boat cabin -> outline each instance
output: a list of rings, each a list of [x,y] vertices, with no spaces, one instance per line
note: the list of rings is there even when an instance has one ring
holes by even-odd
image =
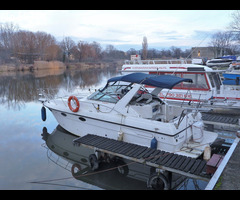
[[[105,102],[106,103],[111,103],[115,104],[112,109],[120,113],[124,114],[128,113],[130,115],[158,121],[169,121],[175,117],[179,116],[183,110],[180,108],[168,108],[172,106],[165,105],[165,102],[158,97],[158,93],[164,88],[170,89],[174,87],[174,85],[179,84],[184,81],[185,82],[191,82],[191,79],[176,77],[177,76],[166,75],[156,76],[155,74],[133,73],[128,75],[113,78],[108,80],[108,82],[105,87],[97,91],[88,97],[89,100],[99,101],[99,103]],[[155,87],[155,89],[150,92],[143,85],[150,87]]]
[[[224,72],[220,70],[214,70],[206,66],[202,66],[194,64],[188,64],[181,62],[183,63],[177,64],[168,64],[169,62],[166,64],[155,64],[148,62],[148,64],[137,64],[139,65],[127,63],[122,66],[122,73],[141,72],[152,74],[163,75],[172,75],[183,78],[190,78],[194,82],[190,83],[186,82],[182,82],[176,85],[173,89],[183,90],[204,91],[210,91],[215,90],[217,94],[219,94],[222,83],[219,73],[220,72]]]

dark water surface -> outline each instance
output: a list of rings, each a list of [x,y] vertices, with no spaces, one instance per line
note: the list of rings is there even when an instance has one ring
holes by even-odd
[[[79,71],[67,70],[59,72],[41,72],[27,73],[0,74],[0,178],[0,189],[60,189],[91,189],[95,190],[102,189],[146,189],[146,183],[150,169],[146,166],[136,164],[129,166],[129,175],[125,177],[120,172],[115,169],[89,176],[74,176],[71,170],[72,164],[81,161],[81,170],[89,171],[88,157],[91,152],[89,149],[77,149],[72,144],[72,140],[77,137],[65,132],[59,127],[57,122],[48,109],[47,112],[47,119],[44,123],[41,119],[40,111],[42,106],[38,100],[39,88],[51,89],[52,96],[75,92],[83,90],[87,91],[88,88],[97,89],[104,86],[107,79],[118,74],[115,69],[95,70],[91,70],[83,72]],[[204,189],[207,183],[199,181],[187,180],[180,187],[180,189]],[[104,169],[110,166],[102,166]],[[43,135],[43,128],[45,131]]]

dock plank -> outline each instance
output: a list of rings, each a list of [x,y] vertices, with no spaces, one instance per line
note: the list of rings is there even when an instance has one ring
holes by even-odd
[[[175,154],[171,153],[167,154],[169,155],[163,156],[165,157],[161,160],[162,161],[158,163],[161,165],[165,165],[165,163],[167,163],[170,158]]]
[[[157,150],[152,154],[150,154],[152,155],[145,159],[148,161],[152,163],[154,163],[161,155],[162,154],[166,153],[163,151]]]
[[[194,173],[198,167],[200,165],[201,161],[200,159],[197,159],[193,165],[190,170],[190,173],[194,174]]]
[[[173,154],[173,155],[165,164],[165,166],[169,167],[173,161],[177,159],[178,155],[177,154]]]
[[[187,157],[182,164],[179,169],[183,171],[187,165],[191,160],[191,158],[189,157]]]
[[[194,164],[196,160],[197,159],[193,159],[191,158],[189,163],[187,165],[183,170],[185,172],[189,172],[191,168]]]
[[[202,160],[200,164],[197,169],[196,168],[195,174],[198,175],[203,171],[203,169],[206,165],[206,161],[204,160]]]
[[[135,157],[133,158],[138,158],[138,154],[139,155],[143,153],[150,148],[146,147],[144,148],[142,148],[137,151],[133,154],[129,155],[130,156]],[[141,157],[140,156],[140,158],[141,158]]]
[[[175,169],[179,169],[184,162],[187,158],[187,157],[181,155],[179,156],[180,158],[177,163],[173,166],[171,166]]]
[[[130,157],[136,153],[138,151],[142,149],[142,147],[137,145],[135,147],[130,150],[126,153],[125,154],[125,155]]]

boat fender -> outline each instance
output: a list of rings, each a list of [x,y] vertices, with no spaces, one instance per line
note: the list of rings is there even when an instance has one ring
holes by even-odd
[[[150,176],[147,182],[147,188],[153,190],[168,190],[170,189],[170,185],[168,180],[164,174],[157,172],[156,172],[151,175]]]
[[[99,162],[96,155],[95,154],[91,154],[90,156],[89,154],[89,160],[90,166],[93,171],[97,170],[99,167]]]
[[[211,147],[208,145],[204,148],[203,159],[207,161],[210,160],[211,156]]]
[[[46,108],[43,106],[41,109],[41,115],[42,121],[46,121]]]
[[[69,109],[73,112],[77,112],[79,110],[80,106],[79,102],[76,96],[70,96],[68,99],[68,105]],[[75,108],[72,107],[71,102],[73,99],[74,103],[76,106]]]
[[[157,149],[157,141],[155,137],[151,140],[150,148],[155,149]]]
[[[76,177],[76,175],[78,172],[79,171],[81,170],[81,166],[77,163],[74,163],[71,168],[71,172],[73,177]],[[77,171],[76,170],[77,167]]]

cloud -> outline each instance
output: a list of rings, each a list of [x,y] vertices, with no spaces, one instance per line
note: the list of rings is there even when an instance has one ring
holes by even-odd
[[[11,11],[0,11],[0,22],[5,22],[5,21],[17,23],[22,29],[26,29],[32,31],[44,31],[53,35],[58,38],[69,36],[70,37],[79,38],[79,40],[89,41],[91,40],[105,44],[111,42],[116,45],[134,45],[141,44],[144,36],[148,38],[149,44],[160,43],[169,44],[170,47],[173,44],[188,44],[196,45],[204,34],[204,32],[210,32],[214,30],[223,30],[231,20],[230,13],[235,11],[220,10],[53,10],[28,10],[20,11],[15,10]]]

